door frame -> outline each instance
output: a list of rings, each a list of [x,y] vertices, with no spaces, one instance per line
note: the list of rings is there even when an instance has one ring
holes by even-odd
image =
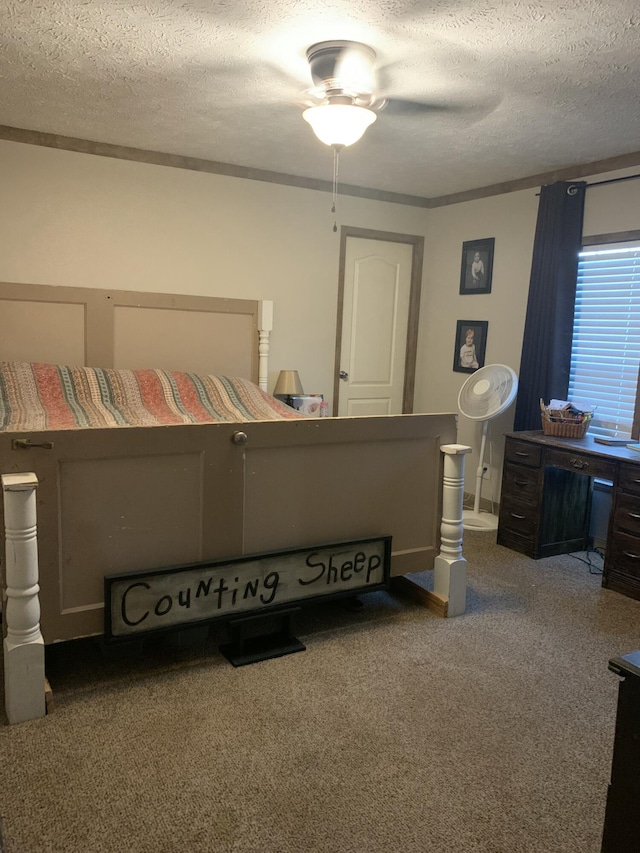
[[[411,275],[404,376],[402,413],[413,413],[419,317],[425,238],[421,236],[360,228],[343,224],[340,235],[339,277],[338,288],[335,359],[333,394],[333,415],[338,416],[339,376],[341,356],[342,328],[344,308],[344,294],[347,239],[351,237],[412,245]]]

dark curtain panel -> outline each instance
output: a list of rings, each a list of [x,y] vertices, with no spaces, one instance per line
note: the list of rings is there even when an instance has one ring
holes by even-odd
[[[541,189],[533,255],[514,426],[514,430],[541,429],[539,401],[541,397],[547,402],[552,398],[566,399],[569,377],[578,258],[581,247],[586,182],[571,183],[559,182]]]

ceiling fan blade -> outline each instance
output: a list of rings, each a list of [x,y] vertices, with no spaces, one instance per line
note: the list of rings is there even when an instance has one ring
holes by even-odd
[[[475,107],[473,105],[465,104],[458,104],[450,102],[426,102],[399,97],[391,97],[386,99],[386,103],[382,108],[387,114],[402,115],[417,115],[439,113],[457,113],[466,112]]]
[[[386,115],[407,116],[417,116],[429,113],[440,112],[444,112],[443,105],[436,105],[408,99],[395,97],[386,98],[386,102],[381,108]]]
[[[300,99],[300,87],[296,81],[274,63],[264,62],[257,64],[243,61],[222,63],[192,64],[187,69],[190,86],[200,88],[215,95],[218,108],[252,105],[278,102],[289,103]]]
[[[389,62],[376,70],[380,99],[387,99],[387,103],[383,108],[386,114],[409,117],[425,115],[460,116],[472,121],[476,121],[488,115],[497,107],[502,97],[496,93],[489,93],[474,80],[460,77],[451,70],[447,76],[446,83],[441,73],[430,73],[429,60]],[[425,81],[424,90],[416,97],[405,97],[402,93],[411,83],[411,75],[406,78],[406,72],[411,70],[415,82],[417,70]]]
[[[472,120],[478,120],[486,116],[496,108],[500,101],[498,96],[487,98],[480,95],[477,99],[461,98],[423,101],[394,96],[388,98],[386,103],[382,108],[385,114],[408,117],[428,115],[458,116]]]

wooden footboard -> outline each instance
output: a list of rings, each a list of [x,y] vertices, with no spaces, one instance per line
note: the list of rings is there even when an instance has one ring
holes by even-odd
[[[3,573],[5,707],[10,724],[32,719],[45,714],[44,644],[104,632],[104,575],[231,557],[300,545],[306,547],[361,537],[393,538],[392,574],[410,588],[415,582],[405,574],[434,567],[434,591],[418,586],[419,596],[444,615],[460,615],[465,609],[466,567],[462,552],[462,506],[465,446],[445,442],[456,430],[452,415],[420,415],[384,418],[256,423],[240,427],[228,424],[52,433],[0,438],[4,527]]]
[[[5,474],[32,471],[37,477],[38,542],[42,633],[46,644],[103,632],[103,577],[109,574],[370,536],[393,536],[392,576],[431,568],[439,547],[443,464],[440,446],[456,440],[454,415],[407,415],[394,417],[358,418],[87,430],[0,436],[0,471]]]

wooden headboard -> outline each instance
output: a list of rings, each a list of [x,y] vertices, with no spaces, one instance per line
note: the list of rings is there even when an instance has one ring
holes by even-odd
[[[0,360],[137,369],[151,368],[246,377],[266,390],[269,345],[273,308],[271,302],[253,300],[13,283],[0,283]]]

